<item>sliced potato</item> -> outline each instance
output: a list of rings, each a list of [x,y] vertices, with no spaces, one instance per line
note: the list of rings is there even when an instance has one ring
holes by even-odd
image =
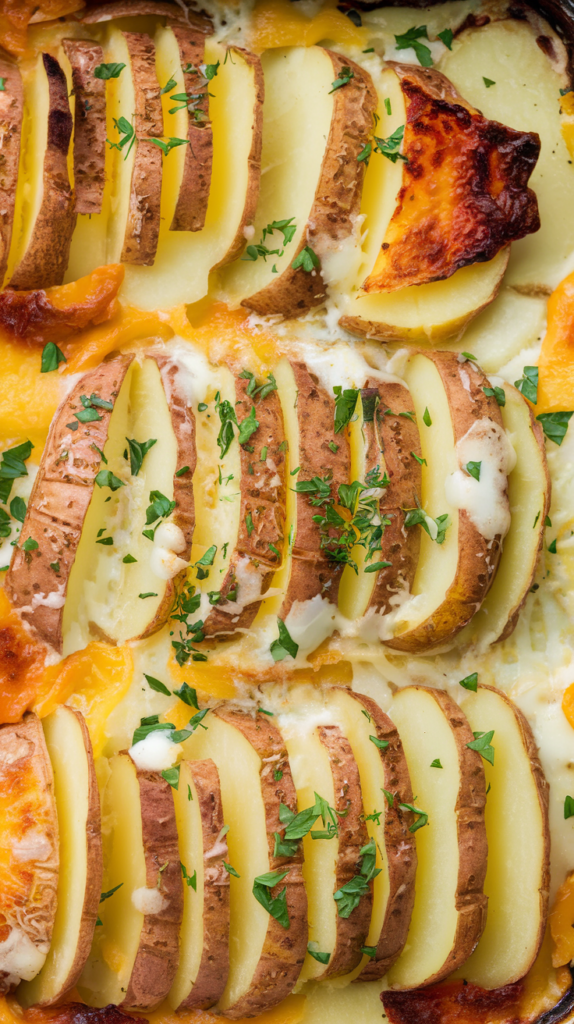
[[[106,120],[105,111],[105,86],[103,81],[95,76],[95,68],[104,62],[103,50],[97,42],[83,39],[63,39],[62,46],[70,66],[74,98],[74,129],[73,160],[75,213],[85,215],[100,214],[102,207],[105,179]]]
[[[485,806],[485,775],[480,754],[467,746],[475,738],[462,711],[444,691],[418,686],[409,686],[397,691],[393,699],[391,713],[403,744],[418,810],[415,837],[418,863],[414,906],[405,948],[388,975],[389,987],[401,989],[416,988],[440,981],[467,960],[484,930],[488,898],[482,893],[487,859],[487,840],[484,820]],[[429,816],[426,823],[420,812]]]
[[[438,538],[439,516],[448,516],[444,539],[441,544],[420,526],[408,527],[421,530],[420,555],[410,597],[392,613],[389,634],[381,634],[385,644],[398,650],[417,652],[438,648],[454,638],[480,606],[493,580],[501,550],[501,542],[511,524],[507,492],[507,474],[513,466],[515,455],[504,431],[500,410],[495,398],[484,393],[491,385],[476,364],[452,353],[415,354],[409,361],[405,373],[420,430],[423,457],[421,507],[434,523],[426,521],[429,530]],[[424,410],[428,408],[431,426],[423,425]]]
[[[93,231],[98,233],[103,230],[103,240],[106,263],[121,263],[128,230],[133,174],[137,149],[135,138],[129,139],[128,133],[120,134],[117,123],[123,116],[135,128],[133,121],[136,109],[136,87],[126,35],[115,26],[109,26],[103,41],[104,59],[106,63],[115,63],[125,65],[119,76],[106,81],[106,138],[115,145],[107,144],[105,167],[106,184],[101,215],[95,219]],[[83,246],[92,244],[92,233],[87,229]],[[92,259],[99,258],[99,254],[94,247]],[[82,263],[80,272],[85,273],[88,268]],[[123,148],[118,147],[125,140]],[[70,271],[76,272],[70,265]]]
[[[408,388],[397,379],[382,380],[374,377],[369,379],[362,391],[354,433],[357,452],[351,471],[351,479],[368,483],[368,474],[377,469],[381,479],[386,474],[389,482],[379,497],[379,513],[385,522],[380,549],[367,561],[367,549],[357,545],[351,555],[357,567],[358,573],[349,565],[344,568],[339,594],[339,608],[348,619],[357,619],[371,609],[376,613],[388,613],[400,597],[401,591],[410,591],[416,571],[420,547],[419,531],[404,529],[405,509],[413,508],[421,492],[421,452],[418,426],[412,417],[413,403]],[[378,561],[391,563],[376,572],[364,571]]]
[[[544,437],[540,424],[536,422],[531,407],[519,392],[511,385],[501,382],[506,396],[506,403],[501,409],[503,424],[511,439],[517,456],[516,463],[508,478],[508,494],[511,513],[510,528],[505,538],[496,577],[481,607],[458,639],[460,644],[472,642],[484,647],[507,638],[513,632],[535,576],[544,538],[545,522],[550,508],[551,484],[547,463]]]
[[[178,964],[178,939],[183,909],[183,891],[172,789],[159,772],[139,771],[126,751],[114,756],[110,763],[110,774],[104,794],[104,819],[110,822],[111,831],[107,839],[104,884],[109,895],[99,908],[102,925],[97,927],[94,945],[78,986],[80,993],[91,1005],[105,1006],[111,1003],[128,1008],[152,1009],[166,997],[172,985]]]
[[[55,794],[58,817],[60,870],[57,898],[57,907],[51,946],[43,968],[34,980],[23,983],[18,989],[18,999],[25,1008],[32,1005],[49,1006],[57,1002],[76,984],[90,952],[102,887],[103,868],[100,811],[100,801],[89,734],[82,713],[62,704],[42,722],[54,776]]]
[[[73,126],[65,74],[56,59],[48,53],[42,53],[26,71],[24,77],[24,110],[23,135],[25,142],[21,149],[14,215],[14,225],[5,284],[17,289],[33,289],[62,284],[67,266],[73,229],[75,224],[74,201],[68,173],[68,152]]]
[[[377,849],[377,866],[382,871],[373,879],[373,906],[369,930],[364,945],[371,950],[371,955],[365,955],[351,976],[352,980],[373,981],[383,977],[392,966],[405,945],[415,897],[415,880],[417,861],[415,838],[409,830],[414,821],[413,813],[399,806],[414,803],[407,763],[401,741],[395,726],[374,701],[364,695],[337,688],[330,691],[327,703],[341,716],[341,726],[350,743],[359,772],[365,820],[370,840],[374,839]],[[391,807],[385,791],[394,797]],[[372,735],[383,746],[378,746],[370,740]]]
[[[201,20],[192,12],[183,11],[177,4],[155,0],[112,0],[112,2],[93,6],[82,17],[82,23],[87,24],[97,24],[121,18],[142,17],[147,17],[151,16],[164,17],[172,21],[186,23],[188,19]]]
[[[0,942],[0,992],[5,993],[22,979],[29,981],[37,975],[45,962],[51,943],[56,913],[59,869],[58,824],[54,793],[53,773],[40,720],[29,712],[20,723],[0,725],[0,806],[2,825],[2,840],[0,848],[0,913],[2,917],[2,938]]]
[[[171,1008],[180,1010],[207,1009],[218,1001],[226,987],[229,965],[229,874],[222,863],[228,848],[220,838],[224,823],[219,777],[215,764],[211,760],[181,762],[178,788],[174,795],[181,864],[185,867],[184,908],[179,941],[180,955],[178,970],[168,997]]]
[[[272,254],[267,258],[249,248],[242,261],[227,271],[222,280],[224,294],[261,314],[300,315],[326,297],[326,291],[318,264],[332,254],[354,231],[354,223],[359,209],[364,163],[356,159],[366,143],[376,99],[369,75],[347,58],[324,48],[311,46],[267,50],[262,59],[265,82],[263,117],[262,188],[254,224],[253,243],[265,245]],[[308,246],[317,257],[316,268],[291,267],[294,259]],[[332,88],[334,80],[350,75],[344,88]],[[279,222],[291,225],[286,232],[268,227]]]
[[[218,768],[225,821],[228,827],[229,862],[240,877],[230,874],[230,970],[227,984],[218,1004],[218,1010],[231,1019],[239,1019],[274,1005],[292,990],[301,970],[307,941],[306,901],[301,870],[301,852],[288,857],[274,857],[275,835],[283,828],[279,816],[280,801],[295,813],[296,798],[286,751],[279,732],[266,716],[259,714],[254,718],[240,711],[223,708],[208,717],[206,731],[197,730],[184,746],[186,755],[211,756]],[[285,876],[268,891],[274,899],[284,891],[289,927],[274,918],[254,897],[253,887],[256,877],[277,871]],[[276,770],[282,771],[281,779],[274,778]]]
[[[4,88],[0,95],[0,134],[3,158],[0,186],[1,205],[0,220],[0,281],[3,282],[6,275],[14,221],[20,151],[21,134],[24,106],[24,95],[21,74],[16,64],[3,59],[0,63],[0,75],[4,81]]]
[[[491,743],[495,751],[494,764],[484,763],[489,790],[486,802],[486,828],[488,839],[488,866],[484,887],[488,903],[488,915],[483,935],[476,949],[459,972],[466,980],[485,989],[495,989],[517,981],[525,976],[537,957],[545,932],[548,907],[550,839],[548,816],[549,791],[530,726],[521,711],[505,694],[490,687],[479,686],[477,692],[465,695],[462,706],[472,729],[481,732],[495,731]]]

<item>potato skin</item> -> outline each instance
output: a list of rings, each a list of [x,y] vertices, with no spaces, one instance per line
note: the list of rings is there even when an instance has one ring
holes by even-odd
[[[178,1007],[178,1011],[196,1009],[208,1009],[216,1003],[225,989],[229,968],[229,875],[223,866],[225,846],[217,841],[224,824],[219,777],[215,763],[209,759],[198,761],[186,762],[192,775],[200,808],[205,866],[203,916],[203,952],[196,980],[189,995]],[[210,852],[219,847],[220,851],[214,855]]]
[[[60,406],[53,419],[37,477],[34,484],[21,534],[22,542],[30,537],[38,542],[38,548],[29,553],[16,546],[5,582],[6,591],[12,603],[39,639],[61,652],[63,607],[68,582],[97,475],[103,464],[96,447],[103,451],[107,438],[111,411],[100,409],[100,421],[78,424],[78,430],[72,431],[67,428],[68,422],[75,422],[74,413],[82,408],[79,396],[94,393],[108,401],[115,400],[134,356],[129,355],[118,357],[85,374]],[[52,601],[57,607],[33,603],[36,595],[47,597],[54,595]],[[51,563],[59,563],[59,571],[50,567]]]
[[[409,772],[401,740],[395,725],[374,700],[364,695],[349,691],[349,695],[363,707],[370,716],[376,738],[389,744],[387,748],[379,750],[385,776],[385,789],[394,796],[393,806],[385,805],[385,846],[388,863],[389,881],[389,892],[386,910],[375,957],[371,957],[355,981],[360,982],[374,981],[383,977],[401,953],[407,938],[415,896],[415,883],[417,860],[415,839],[409,829],[415,819],[413,813],[401,810],[400,804],[413,804],[413,796]]]
[[[17,65],[6,59],[0,58],[0,75],[5,81],[5,88],[0,94],[0,132],[1,144],[0,179],[0,286],[5,277],[12,234],[20,151],[20,147],[24,100],[21,76]]]
[[[62,45],[70,63],[75,101],[74,136],[74,176],[75,210],[77,214],[101,213],[105,181],[106,111],[105,82],[94,75],[95,68],[104,62],[103,50],[97,42],[81,39],[63,39]]]
[[[204,225],[208,204],[211,179],[213,151],[213,141],[212,128],[209,119],[209,94],[208,85],[200,87],[204,90],[201,99],[197,100],[194,106],[203,116],[203,123],[199,123],[190,116],[188,130],[189,145],[185,147],[185,161],[180,190],[170,230],[187,231],[200,231]],[[206,35],[205,30],[195,28],[172,26],[173,33],[178,43],[180,56],[180,63],[183,68],[190,65],[197,70],[204,61],[205,41]],[[183,71],[185,91],[190,95],[197,94],[198,84],[198,75],[190,72]]]
[[[299,976],[306,953],[308,931],[307,926],[307,901],[302,873],[303,851],[300,842],[296,854],[290,857],[274,857],[275,832],[283,834],[285,826],[279,819],[280,802],[297,814],[297,798],[284,742],[276,727],[267,716],[259,712],[254,716],[228,706],[219,706],[213,713],[239,730],[251,744],[261,758],[261,789],[265,807],[270,871],[289,871],[288,876],[272,891],[275,896],[285,888],[290,927],[286,929],[270,914],[267,933],[260,960],[249,989],[234,1005],[223,1011],[223,1015],[234,1020],[259,1014],[274,1006],[290,994]],[[282,770],[282,778],[275,781],[273,772],[277,769]]]
[[[142,16],[153,16],[166,17],[169,22],[173,21],[188,24],[188,18],[191,23],[205,23],[205,19],[191,12],[184,11],[175,3],[164,2],[156,0],[112,0],[112,2],[90,8],[80,19],[84,24],[96,24],[120,18]]]
[[[373,124],[373,116],[377,103],[377,96],[370,76],[349,58],[326,49],[333,66],[333,80],[337,78],[343,67],[349,67],[354,75],[345,87],[337,89],[333,95],[333,113],[321,171],[308,221],[293,259],[306,247],[311,247],[321,261],[337,250],[340,243],[353,235],[355,218],[359,214],[365,165],[356,159],[366,143]],[[294,269],[290,265],[277,279],[253,295],[243,300],[242,305],[262,315],[279,314],[288,319],[299,316],[318,304],[327,296],[320,269],[309,273],[301,268]]]

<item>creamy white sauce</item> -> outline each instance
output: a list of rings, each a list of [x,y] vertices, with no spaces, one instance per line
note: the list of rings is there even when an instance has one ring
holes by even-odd
[[[136,766],[139,770],[152,771],[163,771],[173,766],[182,752],[182,747],[171,740],[169,732],[159,730],[149,733],[146,737],[130,747],[129,753]]]
[[[178,370],[178,383],[190,406],[204,400],[209,388],[218,386],[216,371],[209,363],[203,351],[188,341],[177,336],[167,345],[165,350]]]
[[[445,497],[452,507],[465,510],[476,528],[486,540],[492,540],[497,536],[505,537],[510,525],[510,512],[507,494],[507,476],[516,464],[516,454],[504,430],[485,416],[473,424],[456,446],[459,468],[445,479]],[[479,480],[464,470],[470,462],[480,463]]]
[[[178,556],[185,549],[186,543],[183,531],[173,522],[168,521],[160,524],[155,533],[150,559],[150,570],[159,578],[165,580],[172,579],[189,566],[189,562]]]
[[[157,888],[152,888],[142,887],[133,891],[131,899],[134,907],[144,915],[149,915],[158,914],[168,906],[169,902]]]

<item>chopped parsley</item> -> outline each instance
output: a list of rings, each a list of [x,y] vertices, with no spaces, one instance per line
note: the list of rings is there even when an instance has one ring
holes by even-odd
[[[0,464],[0,501],[6,503],[9,497],[12,487],[14,479],[20,478],[28,475],[28,471],[24,463],[29,457],[34,446],[29,440],[17,446],[2,453],[2,458]]]
[[[246,247],[245,254],[242,258],[243,261],[255,261],[261,256],[266,263],[267,256],[276,255],[280,257],[284,254],[285,248],[292,240],[296,232],[297,228],[293,217],[287,219],[272,221],[262,231],[261,241],[255,244],[251,244]],[[282,234],[283,238],[283,248],[271,249],[265,245],[266,238],[275,232]]]
[[[343,918],[348,918],[354,909],[359,905],[361,897],[370,891],[370,882],[380,873],[381,869],[376,867],[376,845],[374,839],[370,840],[360,851],[362,861],[360,872],[334,893],[333,897],[337,904],[338,915]]]
[[[195,891],[197,891],[197,870],[194,871],[193,875],[189,875],[183,863],[180,860],[180,866],[183,878],[187,885],[191,887]]]
[[[498,386],[488,387],[484,386],[482,389],[486,397],[494,397],[500,407],[504,407],[506,403],[506,396],[504,388]]]
[[[384,156],[392,162],[395,163],[400,159],[407,163],[407,157],[400,153],[399,150],[404,137],[405,125],[398,127],[389,137],[385,138],[373,137],[375,143],[374,152],[379,153]]]
[[[495,751],[491,744],[491,741],[494,735],[494,730],[487,732],[473,732],[475,740],[466,744],[469,749],[479,752],[481,757],[487,761],[492,765],[494,764],[494,757]]]
[[[453,32],[450,28],[446,28],[441,32],[437,33],[437,37],[444,43],[448,50],[452,50],[452,44],[454,36]]]
[[[372,743],[380,750],[386,750],[389,745],[389,741],[382,740],[377,737],[373,735],[370,735],[369,738]]]
[[[402,34],[395,35],[396,50],[400,50],[412,48],[413,49],[420,64],[424,67],[432,67],[433,63],[431,52],[428,46],[419,41],[423,38],[428,40],[427,25],[412,27]]]
[[[567,431],[569,422],[574,413],[571,411],[559,411],[559,412],[539,414],[536,418],[541,424],[545,435],[560,447]],[[0,468],[0,478],[1,476],[1,466]]]
[[[538,366],[524,366],[521,379],[515,382],[515,387],[533,404],[537,404],[537,398],[539,379],[539,371]]]
[[[114,475],[111,470],[100,470],[95,478],[95,482],[100,488],[107,487],[111,489],[113,493],[125,484],[122,481]]]
[[[574,799],[571,795],[566,795],[564,802],[564,820],[574,816]]]
[[[148,684],[153,691],[157,692],[170,696],[170,691],[166,685],[159,680],[145,673],[144,672],[144,676]]]
[[[185,145],[189,145],[190,143],[188,139],[183,139],[175,137],[171,137],[166,140],[163,140],[155,137],[151,137],[147,140],[162,150],[163,155],[166,156],[170,153],[172,149]]]
[[[29,537],[22,545],[22,550],[29,552],[38,549],[39,545],[37,541]]]
[[[175,500],[170,500],[159,491],[155,490],[150,492],[149,496],[150,504],[146,510],[146,522],[147,528],[142,531],[143,536],[152,541],[153,541],[157,527],[160,520],[168,518],[172,513],[176,506]]]
[[[473,692],[477,692],[478,686],[478,674],[479,673],[475,672],[458,681],[459,685],[468,690]]]
[[[442,769],[443,767],[439,758],[437,758],[432,761],[430,765],[431,768],[435,768]]]
[[[169,785],[173,789],[177,791],[179,787],[180,771],[180,765],[177,765],[161,771],[160,774]]]
[[[276,871],[263,874],[254,879],[252,892],[255,898],[264,908],[273,917],[286,929],[290,926],[286,900],[286,887],[275,898],[271,894],[271,890],[287,877],[288,871]]]
[[[310,942],[307,946],[307,951],[311,957],[320,963],[325,965],[328,964],[331,956],[331,954],[327,952],[321,952],[314,948],[317,944],[316,942]]]
[[[354,73],[349,66],[345,65],[341,67],[341,68],[336,79],[332,83],[332,87],[329,92],[330,94],[343,87],[348,85],[350,81],[354,78]]]
[[[308,245],[303,247],[291,264],[291,268],[295,270],[301,267],[306,273],[310,273],[320,267],[320,260],[312,248]]]
[[[402,803],[398,805],[401,810],[413,813],[415,816],[415,821],[409,828],[409,830],[412,834],[422,827],[426,826],[428,823],[428,814],[415,806],[411,804]]]
[[[27,507],[25,502],[21,497],[17,496],[12,499],[10,506],[10,513],[13,518],[19,522],[24,523]]]
[[[432,425],[432,420],[429,411],[428,407],[426,407],[423,416],[423,421],[426,426],[429,427]]]
[[[60,363],[67,361],[65,356],[58,346],[53,342],[48,342],[43,348],[41,360],[41,373],[51,372],[57,370]]]
[[[119,138],[117,142],[106,139],[110,149],[116,149],[121,152],[127,146],[124,158],[126,161],[134,144],[136,139],[134,126],[123,116],[118,119],[113,119],[114,125],[118,133]]]
[[[465,468],[468,474],[472,477],[478,482],[480,481],[481,468],[482,462],[470,461],[466,464]]]
[[[277,621],[279,637],[270,644],[270,652],[275,663],[281,661],[289,655],[293,658],[296,658],[299,646],[292,638],[283,620],[278,617]]]
[[[125,438],[129,445],[130,471],[133,476],[137,476],[141,468],[145,456],[152,447],[157,443],[157,439],[150,439],[146,441],[138,441],[134,439]]]
[[[355,412],[356,407],[360,392],[359,389],[344,389],[340,386],[333,387],[335,398],[334,400],[335,404],[334,427],[335,433],[340,433],[350,422]]]
[[[405,527],[412,527],[416,525],[421,525],[425,531],[433,541],[440,545],[444,542],[446,531],[449,525],[449,518],[448,514],[443,514],[434,519],[427,514],[424,510],[420,508],[411,509],[406,512],[404,523]]]
[[[483,80],[484,84],[487,89],[495,85],[496,83],[495,81],[483,76]]]
[[[107,80],[119,78],[120,74],[126,66],[125,63],[117,62],[111,62],[107,63],[103,63],[96,66],[93,73],[95,78],[103,80]]]

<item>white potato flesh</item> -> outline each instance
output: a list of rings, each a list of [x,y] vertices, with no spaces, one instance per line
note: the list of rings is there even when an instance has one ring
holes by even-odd
[[[181,863],[185,866],[189,876],[195,875],[195,888],[188,884],[184,885],[184,905],[179,944],[180,959],[177,973],[167,999],[172,1009],[176,1009],[189,996],[197,977],[203,953],[204,857],[202,825],[199,800],[192,774],[187,762],[181,761],[178,789],[173,791]]]

